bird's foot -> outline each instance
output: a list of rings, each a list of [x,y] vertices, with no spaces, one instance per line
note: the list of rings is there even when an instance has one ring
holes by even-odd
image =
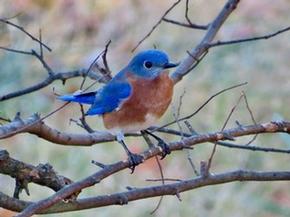
[[[141,130],[141,135],[142,133],[144,137],[145,134],[147,134],[151,136],[156,140],[157,140],[158,144],[156,145],[159,146],[161,148],[162,152],[160,155],[161,155],[161,160],[171,153],[170,147],[168,145],[164,140],[151,132],[147,130],[143,130],[142,132]]]
[[[161,146],[162,151],[161,156],[161,160],[165,158],[165,157],[171,153],[170,147],[168,145],[164,140],[160,139],[158,140],[158,144],[157,144],[160,148]]]
[[[136,166],[143,162],[144,160],[143,156],[141,155],[135,154],[130,152],[128,156],[129,166],[129,167],[131,170],[131,175],[134,171]]]

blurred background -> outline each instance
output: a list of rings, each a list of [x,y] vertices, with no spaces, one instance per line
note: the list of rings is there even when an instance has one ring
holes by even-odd
[[[55,71],[66,71],[87,67],[108,41],[112,40],[107,57],[109,65],[115,74],[132,58],[131,50],[147,33],[174,1],[92,0],[86,1],[64,0],[14,0],[0,0],[0,18],[16,17],[11,20],[37,36],[41,27],[43,41],[53,49],[51,53],[45,52],[45,59]],[[174,119],[173,115],[179,103],[180,97],[185,90],[180,116],[189,115],[213,94],[229,86],[248,81],[248,85],[225,93],[210,103],[190,121],[194,129],[199,133],[220,130],[231,109],[236,103],[243,89],[246,94],[257,123],[280,119],[290,120],[289,106],[290,102],[290,33],[285,33],[272,39],[236,45],[213,48],[199,66],[181,81],[175,88],[174,102],[159,124],[165,123]],[[254,216],[258,217],[289,216],[290,210],[290,184],[286,182],[243,182],[201,188],[181,194],[182,203],[174,196],[165,197],[161,206],[154,215],[171,217],[186,216],[202,217],[207,216]],[[117,143],[106,143],[88,147],[71,147],[52,144],[32,135],[25,134],[1,141],[1,148],[9,151],[11,157],[34,165],[49,162],[58,173],[77,181],[99,170],[90,163],[92,159],[104,163],[112,163],[126,158],[123,148]],[[290,0],[256,0],[244,0],[223,26],[216,39],[221,41],[261,35],[273,32],[289,25]],[[13,118],[16,112],[20,112],[24,118],[36,112],[45,115],[63,104],[56,100],[54,91],[61,94],[76,91],[82,82],[81,77],[66,81],[65,87],[59,80],[39,91],[0,103],[0,117]],[[212,167],[212,172],[224,172],[241,168],[266,171],[273,170],[289,170],[289,155],[246,151],[218,147]],[[33,57],[0,51],[0,95],[30,86],[44,79],[48,74]],[[179,61],[186,56],[186,51],[195,47],[204,35],[203,31],[184,28],[163,22],[154,32],[137,50],[155,47],[167,51],[173,61]],[[83,190],[81,197],[93,196],[127,190],[125,186],[140,187],[158,184],[145,181],[149,178],[159,178],[160,174],[154,159],[138,166],[133,176],[128,169],[109,177],[96,186]],[[158,203],[158,197],[129,203],[125,206],[114,206],[68,213],[45,215],[50,217],[61,216],[148,216]],[[182,151],[173,153],[162,161],[165,177],[183,179],[195,177],[187,159],[188,151]],[[189,14],[193,23],[206,24],[211,21],[222,8],[225,1],[210,1],[192,0],[189,5]],[[86,133],[83,129],[70,122],[70,118],[78,119],[81,115],[78,105],[71,104],[45,121],[52,127],[65,132]],[[24,50],[38,49],[38,45],[18,30],[0,23],[0,46]],[[288,135],[259,135],[254,144],[265,147],[290,148],[290,139]],[[213,144],[203,144],[196,146],[190,153],[193,161],[198,168],[199,162],[208,159]],[[53,194],[52,190],[29,183],[31,197],[21,193],[21,199],[35,201]],[[245,103],[241,102],[227,127],[235,127],[235,119],[245,125],[252,124],[249,113],[246,108]],[[13,194],[14,180],[7,176],[0,175],[0,190],[9,195]],[[140,152],[148,147],[141,138],[127,138],[131,151]],[[185,0],[166,17],[184,22]],[[104,130],[99,117],[90,117],[89,122],[95,130]],[[244,137],[237,140],[237,144],[245,144],[253,137]],[[167,141],[175,141],[181,138],[160,134]],[[0,208],[0,216],[9,216],[13,215]],[[88,79],[84,86],[88,86],[93,82]],[[97,84],[94,89],[101,87]]]

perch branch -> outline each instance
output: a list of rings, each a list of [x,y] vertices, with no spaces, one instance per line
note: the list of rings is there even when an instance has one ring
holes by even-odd
[[[279,132],[290,133],[290,122],[271,122],[267,123],[258,125],[253,125],[236,128],[222,131],[222,132],[211,133],[207,134],[194,136],[186,138],[181,141],[169,143],[169,147],[171,151],[177,150],[181,150],[188,147],[195,145],[199,143],[209,142],[213,142],[226,139],[230,136],[231,137],[245,136],[245,135],[261,133],[270,133]],[[129,163],[127,159],[126,161],[121,161],[107,166],[90,176],[78,182],[72,183],[67,187],[60,190],[53,195],[45,199],[39,201],[27,207],[19,217],[29,216],[40,211],[45,209],[57,203],[63,199],[68,197],[76,192],[78,192],[83,189],[94,185],[102,180],[107,177],[124,169],[129,167]],[[141,154],[145,160],[161,154],[162,150],[157,147],[151,147],[150,149],[142,153]]]

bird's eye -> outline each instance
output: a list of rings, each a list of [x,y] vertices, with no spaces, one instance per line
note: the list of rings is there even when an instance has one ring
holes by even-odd
[[[144,61],[144,67],[147,69],[149,69],[153,66],[152,62],[148,61]]]

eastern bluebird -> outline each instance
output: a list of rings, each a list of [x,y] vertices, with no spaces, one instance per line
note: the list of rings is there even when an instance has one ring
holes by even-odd
[[[104,125],[111,133],[117,137],[117,141],[121,143],[127,154],[132,172],[134,171],[135,166],[142,162],[142,156],[132,153],[127,147],[124,142],[124,134],[140,131],[148,133],[156,139],[163,150],[167,148],[163,157],[170,152],[160,138],[145,130],[156,122],[166,111],[172,99],[174,83],[169,76],[168,68],[176,67],[178,64],[170,63],[167,54],[158,50],[147,50],[139,53],[131,60],[127,66],[123,69],[104,86],[95,92],[80,93],[61,96],[58,98],[64,101],[77,102],[83,104],[90,104],[91,106],[85,115],[102,115]]]

